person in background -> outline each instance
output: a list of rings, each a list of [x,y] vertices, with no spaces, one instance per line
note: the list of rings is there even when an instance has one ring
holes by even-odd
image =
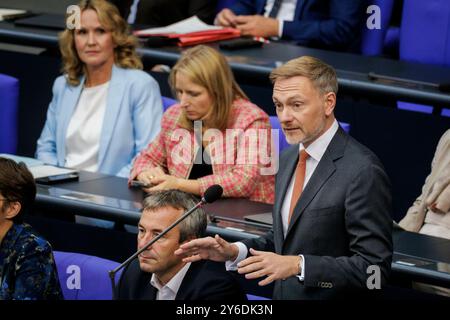
[[[379,159],[367,148],[348,135],[339,125],[334,115],[338,86],[336,72],[332,67],[313,57],[304,56],[289,61],[271,72],[270,78],[273,84],[273,99],[276,111],[287,140],[292,145],[280,155],[280,167],[276,179],[276,189],[272,229],[263,236],[231,244],[218,236],[196,239],[181,245],[176,254],[183,256],[186,263],[205,259],[217,261],[226,261],[228,270],[237,270],[248,279],[260,278],[259,285],[263,286],[274,282],[274,299],[357,299],[363,297],[370,298],[377,290],[371,291],[368,287],[371,267],[376,270],[380,290],[387,282],[391,266],[393,248],[392,241],[391,198],[389,179]]]
[[[48,109],[46,121],[37,145],[36,157],[48,164],[125,177],[129,175],[133,159],[148,143],[154,139],[159,131],[162,114],[162,100],[158,84],[154,79],[142,70],[142,63],[136,52],[136,39],[130,35],[128,25],[120,16],[115,6],[104,0],[84,0],[79,3],[81,10],[81,25],[73,30],[67,29],[60,34],[59,46],[62,55],[64,75],[57,78],[53,86],[53,97]],[[104,227],[113,227],[113,222],[77,216],[77,221]]]
[[[215,19],[215,24],[227,27],[237,27],[243,36],[267,37],[277,37],[283,40],[291,41],[299,45],[327,49],[335,51],[359,51],[362,31],[367,4],[365,0],[236,0],[230,7],[222,10]]]
[[[117,298],[123,300],[201,300],[221,300],[225,301],[246,300],[246,296],[233,276],[225,270],[223,263],[204,261],[192,263],[184,263],[180,257],[173,254],[179,245],[188,241],[202,236],[206,230],[207,222],[207,215],[201,207],[195,211],[146,250],[141,253],[138,258],[131,262],[122,273],[116,293]],[[177,190],[165,190],[153,193],[145,198],[141,217],[138,225],[139,231],[137,240],[139,249],[178,219],[183,213],[196,205],[197,201],[194,196]]]
[[[51,300],[63,298],[59,282],[51,245],[33,230],[31,226],[23,222],[23,216],[30,211],[33,205],[36,193],[36,186],[32,175],[23,163],[18,164],[12,160],[0,157],[0,300]]]
[[[208,24],[212,24],[216,13],[217,0],[134,0],[134,1],[130,9],[130,14],[127,21],[132,24],[151,26],[151,27],[166,26],[185,19],[195,15],[204,22]]]
[[[431,172],[427,177],[423,186],[421,195],[415,200],[413,204],[408,210],[405,216],[398,224],[407,231],[415,232],[441,238],[450,239],[450,128],[442,136],[439,142],[431,164]],[[422,284],[416,283],[414,286],[418,289],[427,292],[450,296],[450,289]],[[449,268],[447,264],[438,264],[438,269],[444,272],[450,272]]]
[[[46,122],[37,144],[36,157],[49,164],[125,177],[129,175],[132,160],[159,132],[162,113],[162,102],[158,84],[152,77],[142,71],[142,63],[136,52],[136,39],[130,35],[127,24],[120,16],[115,6],[104,0],[84,0],[79,3],[81,10],[81,28],[72,30],[66,29],[60,36],[60,50],[62,55],[64,75],[57,78],[53,86],[53,97],[48,109]]]
[[[180,59],[172,69],[169,80],[172,88],[180,103],[172,106],[164,113],[160,133],[136,159],[129,181],[136,179],[147,185],[145,191],[150,192],[166,189],[177,189],[201,196],[210,185],[219,184],[224,188],[224,197],[240,197],[264,203],[274,203],[274,175],[273,164],[260,161],[263,155],[271,156],[270,139],[270,124],[268,115],[258,107],[251,103],[235,81],[230,68],[223,55],[211,47],[201,45],[184,51]],[[256,139],[246,139],[254,133]]]

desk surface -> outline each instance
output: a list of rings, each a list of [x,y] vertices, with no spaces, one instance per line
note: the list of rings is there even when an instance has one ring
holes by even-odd
[[[248,78],[253,82],[269,85],[268,75],[273,68],[290,59],[304,55],[310,55],[321,59],[336,68],[341,91],[364,96],[377,96],[381,94],[392,99],[400,99],[422,103],[426,103],[439,106],[450,106],[450,94],[441,92],[432,86],[384,80],[371,80],[368,76],[369,72],[374,72],[383,75],[411,80],[435,83],[450,83],[450,68],[387,59],[376,57],[369,57],[353,54],[328,51],[297,46],[285,43],[277,43],[273,42],[262,48],[257,48],[232,51],[221,50],[228,58],[231,66],[237,77],[242,76]],[[24,45],[56,48],[58,44],[57,37],[57,31],[53,30],[19,27],[10,22],[0,22],[0,41]],[[182,49],[175,47],[167,47],[165,48],[141,48],[140,52],[144,58],[156,63],[174,64],[179,57]],[[217,47],[217,43],[211,45]]]
[[[63,183],[50,186],[38,185],[37,203],[38,208],[69,212],[75,214],[107,219],[135,225],[140,217],[141,204],[144,194],[141,190],[128,188],[126,179],[97,173],[81,172],[79,181]],[[394,256],[392,266],[393,273],[407,275],[410,279],[443,285],[450,287],[450,240],[442,239],[396,229],[393,234],[394,248]],[[207,230],[209,234],[217,233],[227,238],[235,240],[255,237],[266,232],[270,227],[266,225],[248,223],[243,219],[244,215],[270,212],[273,206],[244,199],[221,199],[216,202],[205,206],[205,210],[211,215],[224,217],[210,223]]]
[[[106,219],[128,224],[137,225],[142,207],[142,201],[145,195],[142,190],[134,188],[128,188],[126,179],[102,174],[82,171],[80,175],[79,181],[62,183],[51,185],[38,184],[36,202],[38,208],[46,210],[70,211],[74,214]],[[242,217],[247,214],[251,214],[271,212],[272,206],[267,204],[250,201],[246,199],[220,199],[215,202],[204,206],[205,210],[213,220],[209,227],[209,233],[220,233],[228,237],[235,239],[254,237],[267,231],[269,226],[262,224],[257,224],[244,221]]]

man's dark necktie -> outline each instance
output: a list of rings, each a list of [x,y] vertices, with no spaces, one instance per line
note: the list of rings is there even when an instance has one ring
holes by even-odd
[[[276,18],[277,15],[281,6],[283,0],[275,0],[272,8],[269,14],[269,17],[272,18]]]

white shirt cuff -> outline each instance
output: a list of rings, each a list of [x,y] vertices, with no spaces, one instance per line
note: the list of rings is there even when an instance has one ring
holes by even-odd
[[[281,38],[282,38],[283,30],[284,21],[282,20],[277,20],[279,21],[278,28],[278,37]]]
[[[230,260],[225,262],[225,266],[227,271],[235,271],[238,269],[237,264],[241,261],[245,259],[247,257],[248,251],[247,247],[241,242],[236,242],[233,244],[237,245],[239,252],[237,258],[233,261]]]
[[[297,278],[300,279],[298,280],[302,282],[304,281],[305,271],[305,260],[303,255],[298,255],[302,258],[301,267],[301,274],[299,275],[297,275]]]

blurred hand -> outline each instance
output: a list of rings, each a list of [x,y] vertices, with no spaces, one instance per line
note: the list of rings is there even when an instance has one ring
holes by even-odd
[[[181,189],[179,188],[180,182],[179,184],[180,178],[171,175],[163,174],[164,175],[159,175],[152,178],[151,181],[152,187],[148,188],[144,188],[144,191],[148,192],[152,192],[162,190],[177,189]]]
[[[279,255],[272,252],[258,251],[253,249],[249,249],[252,256],[238,263],[238,273],[245,274],[245,279],[254,279],[266,276],[266,278],[258,283],[261,287],[269,284],[276,280],[285,279],[292,276],[298,275],[301,271],[299,267],[301,260],[301,256],[289,256]]]
[[[265,17],[260,15],[252,15],[248,16],[246,15],[236,16],[235,21],[237,25],[236,27],[241,31],[241,36],[247,36],[264,37],[266,38],[278,36],[278,26],[279,22],[277,19]]]
[[[225,8],[217,15],[215,20],[215,24],[218,25],[226,27],[236,27],[236,25],[235,20],[237,16],[229,9]]]
[[[164,171],[159,167],[153,167],[155,168],[146,169],[141,172],[136,178],[138,180],[143,182],[147,184],[154,184],[153,180],[158,177],[165,175]]]
[[[214,238],[210,237],[195,239],[181,245],[179,249],[175,251],[175,254],[184,257],[183,260],[185,262],[193,262],[205,259],[222,262],[227,261],[233,261],[237,258],[239,250],[235,244],[231,244],[224,240],[218,234]]]

